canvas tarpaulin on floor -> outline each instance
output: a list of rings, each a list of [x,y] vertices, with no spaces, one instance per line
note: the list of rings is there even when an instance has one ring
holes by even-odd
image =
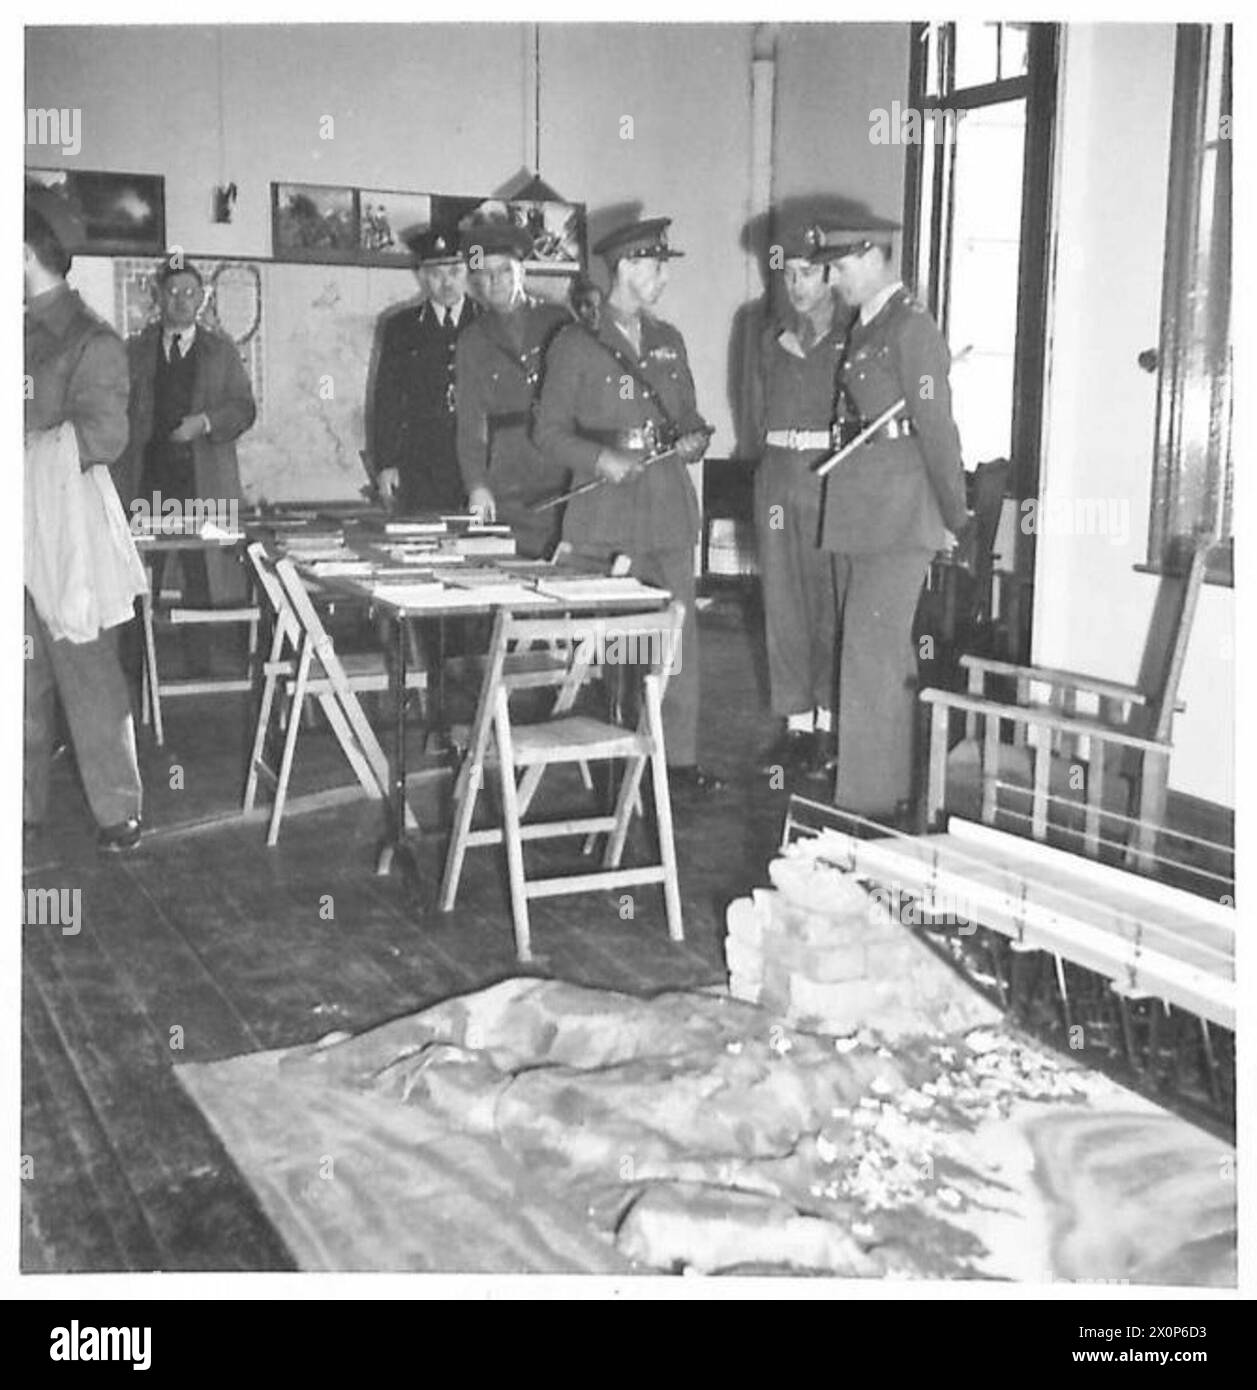
[[[948,1047],[937,1041],[899,1050],[799,1033],[764,1011],[714,991],[671,993],[647,1000],[537,978],[516,978],[351,1037],[177,1069],[303,1269],[587,1273],[671,1270],[802,1270],[849,1276],[1143,1277],[1184,1267],[1183,1248],[1195,1251],[1194,1282],[1225,1282],[1233,1248],[1233,1189],[1216,1181],[1227,1147],[1080,1069],[1060,1066],[992,1031]],[[1149,1153],[1176,1184],[1172,1214],[1147,1182],[1123,1207],[1112,1176],[1147,1170]],[[1094,1230],[1079,1252],[1068,1186],[1083,1181],[1088,1209],[1108,1211],[1111,1230]],[[1111,1132],[1118,1164],[1080,1165],[1068,1137],[1079,1124],[1087,1155],[1104,1157]],[[1047,1175],[1060,1190],[1026,1196]]]

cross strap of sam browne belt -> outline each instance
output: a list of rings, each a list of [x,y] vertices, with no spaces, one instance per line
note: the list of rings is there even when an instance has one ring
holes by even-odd
[[[593,342],[603,349],[636,384],[648,402],[662,417],[662,424],[668,436],[666,443],[680,435],[680,427],[654,386],[644,375],[635,363],[616,347],[603,339],[583,322],[578,325]]]

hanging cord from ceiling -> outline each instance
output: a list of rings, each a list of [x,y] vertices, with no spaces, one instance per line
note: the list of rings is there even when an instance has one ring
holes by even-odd
[[[540,23],[534,23],[534,131],[533,162],[534,172],[539,175],[541,167],[540,154],[541,122],[541,58]]]

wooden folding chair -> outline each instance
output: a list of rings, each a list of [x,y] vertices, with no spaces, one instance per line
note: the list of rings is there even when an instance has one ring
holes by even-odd
[[[356,697],[361,692],[379,692],[389,688],[389,676],[381,653],[370,653],[340,658],[291,559],[270,558],[261,542],[248,546],[248,557],[273,614],[273,632],[268,656],[262,667],[263,684],[243,801],[245,814],[254,808],[260,776],[275,787],[267,838],[268,847],[277,843],[305,700],[311,696],[318,701],[350,765],[368,797],[378,800],[389,795],[390,781],[386,757]],[[280,686],[288,699],[281,758],[277,769],[266,761],[266,747]],[[407,688],[424,688],[425,674],[420,671],[408,673]],[[406,813],[408,829],[417,824],[407,804]]]
[[[152,724],[157,747],[164,747],[163,697],[246,692],[252,688],[252,667],[257,653],[260,610],[256,604],[248,603],[228,608],[205,609],[189,607],[181,604],[170,606],[165,613],[166,621],[173,627],[196,625],[248,625],[248,640],[246,661],[249,674],[238,678],[188,678],[163,682],[159,675],[156,644],[157,604],[151,589],[151,570],[150,584],[141,597],[141,624],[143,635],[141,694],[141,725]]]
[[[505,843],[517,954],[521,963],[531,959],[529,899],[648,883],[662,883],[670,939],[684,939],[660,703],[679,650],[683,606],[675,602],[663,611],[592,618],[527,618],[502,611],[498,615],[469,745],[455,788],[454,821],[439,898],[441,911],[453,909],[467,847]],[[587,763],[595,759],[624,760],[625,768],[612,813],[523,823],[546,767],[554,763]],[[571,713],[578,693],[593,676],[609,646],[622,653],[631,647],[639,660],[644,697],[636,728]],[[566,655],[564,670],[551,669],[547,683],[559,690],[550,718],[519,726],[510,715],[510,654],[539,643]],[[524,840],[608,833],[602,870],[529,880],[525,875]],[[658,827],[659,863],[626,870],[619,865],[647,762],[651,768]],[[472,823],[486,760],[492,756],[498,763],[504,824],[473,831]]]
[[[933,558],[922,597],[923,616],[928,612],[931,619],[927,626],[947,650],[961,637],[969,636],[989,621],[991,613],[996,539],[1010,466],[1009,460],[1001,458],[980,463],[966,480],[967,496],[975,518],[967,537],[953,553],[940,553]]]
[[[993,822],[997,813],[1002,726],[1011,724],[1014,747],[1033,752],[1030,825],[1035,840],[1047,835],[1053,754],[1063,750],[1087,764],[1084,845],[1087,855],[1099,855],[1106,775],[1112,770],[1127,781],[1126,820],[1131,826],[1126,848],[1126,863],[1150,870],[1165,814],[1174,714],[1183,708],[1178,692],[1209,548],[1208,541],[1195,544],[1187,565],[1161,577],[1138,683],[1128,685],[1050,668],[1021,666],[966,654],[960,661],[968,676],[967,692],[927,688],[919,697],[931,710],[926,820],[931,825],[946,801],[949,717],[952,710],[965,712],[967,739],[977,742],[981,730],[982,821]],[[993,698],[986,689],[988,677],[1015,683],[1016,699],[1010,702]],[[1098,703],[1096,715],[1080,710],[1080,698]],[[1086,758],[1079,758],[1079,743],[1086,742]]]

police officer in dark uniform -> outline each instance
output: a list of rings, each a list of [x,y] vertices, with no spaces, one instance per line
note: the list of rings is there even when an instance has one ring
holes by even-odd
[[[839,382],[837,419],[842,438],[849,440],[901,399],[904,408],[827,477],[821,544],[832,554],[838,607],[839,663],[836,804],[875,819],[904,822],[912,789],[916,654],[911,640],[914,614],[931,558],[943,544],[947,530],[959,535],[968,525],[960,440],[951,409],[948,348],[932,316],[906,291],[893,266],[892,247],[898,224],[884,221],[831,233],[817,257],[829,263],[835,288],[856,314],[849,331]]]
[[[467,271],[455,234],[431,228],[415,234],[408,242],[414,257],[416,276],[426,296],[420,307],[391,312],[383,321],[374,395],[374,443],[372,459],[381,496],[386,503],[394,499],[401,512],[462,510],[465,498],[456,445],[455,411],[456,347],[459,336],[480,311],[467,292]]]
[[[456,396],[458,457],[470,509],[484,520],[510,524],[520,555],[544,558],[557,543],[561,512],[556,509],[533,511],[531,506],[566,487],[567,471],[550,466],[532,439],[533,408],[540,386],[545,350],[556,331],[572,319],[567,308],[530,297],[524,292],[524,261],[532,248],[528,233],[508,222],[488,222],[468,228],[463,237],[464,254],[486,310],[458,340]]]
[[[570,470],[575,485],[598,479],[606,484],[569,502],[562,534],[579,552],[605,557],[628,556],[635,576],[668,589],[685,606],[681,667],[670,679],[662,709],[672,789],[691,794],[719,790],[721,781],[697,765],[699,694],[698,630],[695,603],[694,550],[699,531],[699,504],[685,465],[703,457],[709,433],[696,407],[694,386],[681,333],[651,313],[666,286],[668,261],[682,254],[667,245],[668,218],[657,218],[626,225],[604,238],[594,249],[609,265],[613,282],[595,329],[583,322],[563,330],[550,349],[536,430],[537,443],[548,457]],[[642,468],[642,458],[671,445],[677,451],[665,461]]]
[[[783,320],[764,329],[751,382],[748,416],[762,452],[755,479],[755,513],[772,710],[787,721],[785,730],[768,754],[764,765],[809,773],[822,773],[834,755],[832,711],[834,705],[836,608],[831,557],[819,544],[823,484],[811,467],[830,451],[836,379],[842,355],[847,311],[836,299],[827,265],[815,258],[824,236],[820,227],[797,220],[786,228],[777,247],[789,308]]]

